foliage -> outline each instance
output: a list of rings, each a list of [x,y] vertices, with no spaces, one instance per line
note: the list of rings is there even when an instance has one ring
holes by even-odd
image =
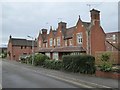
[[[115,72],[120,73],[120,66],[116,65],[112,67],[112,71]]]
[[[67,71],[73,72],[77,72],[89,74],[95,73],[95,58],[93,56],[87,55],[66,55],[62,57],[63,61],[63,69]]]
[[[108,72],[112,70],[112,64],[107,62],[105,62],[101,65],[100,66],[100,70],[106,72]]]
[[[40,66],[43,65],[43,62],[48,59],[49,59],[49,57],[43,54],[35,54],[34,57],[34,64],[35,66],[40,65]]]
[[[6,58],[7,57],[7,53],[6,52],[2,52],[0,55],[1,58]]]
[[[60,70],[62,67],[62,61],[58,60],[46,60],[45,59],[44,64],[43,66],[50,69]]]
[[[101,55],[101,59],[103,62],[107,62],[110,58],[110,53],[104,53]]]
[[[21,63],[26,63],[26,58],[21,56],[20,59]]]
[[[111,64],[109,60],[110,58],[110,53],[103,53],[100,58],[102,62],[100,66],[99,66],[101,71],[107,72],[112,71],[112,62]]]
[[[29,64],[27,63],[32,64],[32,59],[33,61],[33,63],[36,67],[38,65],[42,65],[44,61],[44,60],[49,59],[49,57],[45,55],[41,54],[36,54],[32,55],[26,56],[21,56],[20,59],[21,62],[24,63]]]

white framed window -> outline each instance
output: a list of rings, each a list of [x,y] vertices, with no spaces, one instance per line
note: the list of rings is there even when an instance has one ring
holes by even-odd
[[[113,38],[113,40],[116,40],[116,35],[114,33]]]
[[[39,47],[41,47],[41,41],[39,39]]]
[[[69,40],[69,45],[72,46],[72,39]]]
[[[60,37],[57,37],[57,46],[60,46]]]
[[[45,55],[47,55],[50,59],[50,53],[45,53]]]
[[[46,47],[48,47],[48,44],[46,42]]]
[[[58,60],[59,57],[57,52],[53,53],[53,59]]]
[[[52,46],[52,38],[50,38],[50,46]]]
[[[67,46],[67,40],[65,40],[65,46]]]
[[[82,44],[83,40],[82,35],[82,33],[77,33],[77,42],[78,44]]]

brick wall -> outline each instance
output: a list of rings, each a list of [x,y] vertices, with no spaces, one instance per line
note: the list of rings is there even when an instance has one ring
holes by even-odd
[[[120,64],[120,52],[118,51],[109,52],[111,51],[108,52],[107,50],[108,53],[110,53],[110,62],[114,64]],[[102,64],[101,63],[100,56],[104,53],[106,52],[97,52],[95,54],[95,59],[96,65]]]

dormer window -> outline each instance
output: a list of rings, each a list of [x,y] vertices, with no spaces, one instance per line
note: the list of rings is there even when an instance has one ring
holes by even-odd
[[[77,42],[78,44],[82,44],[83,40],[82,35],[82,33],[77,33]]]

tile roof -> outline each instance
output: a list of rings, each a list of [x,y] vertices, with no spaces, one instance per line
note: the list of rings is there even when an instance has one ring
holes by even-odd
[[[70,46],[66,47],[62,47],[50,48],[43,48],[39,49],[38,53],[39,52],[85,52],[85,48],[84,50],[83,47],[77,46]]]
[[[72,38],[73,37],[73,33],[76,28],[76,26],[72,26],[74,27],[67,28],[63,28],[62,30],[62,34],[64,37],[64,39]],[[84,26],[86,29],[87,31],[90,26],[92,24],[89,22],[85,22],[81,21]],[[48,34],[40,34],[42,37],[44,43],[46,43],[47,42]],[[57,34],[58,29],[54,30],[52,30],[53,36],[54,37],[56,37],[56,32]],[[80,21],[80,20],[79,19],[79,21]]]
[[[57,47],[52,50],[52,52],[84,52],[86,51],[82,48],[84,47],[76,46],[68,46],[66,47]]]
[[[52,48],[41,48],[36,52],[51,52]]]
[[[86,29],[88,29],[91,23],[89,22],[82,22],[82,23]]]
[[[75,30],[76,26],[72,26],[74,27],[68,28],[66,30],[65,39],[70,38],[72,38],[74,30]]]
[[[21,39],[17,38],[11,38],[10,41],[11,42],[13,46],[32,46],[32,40]],[[37,46],[37,42],[34,41],[34,46]]]

